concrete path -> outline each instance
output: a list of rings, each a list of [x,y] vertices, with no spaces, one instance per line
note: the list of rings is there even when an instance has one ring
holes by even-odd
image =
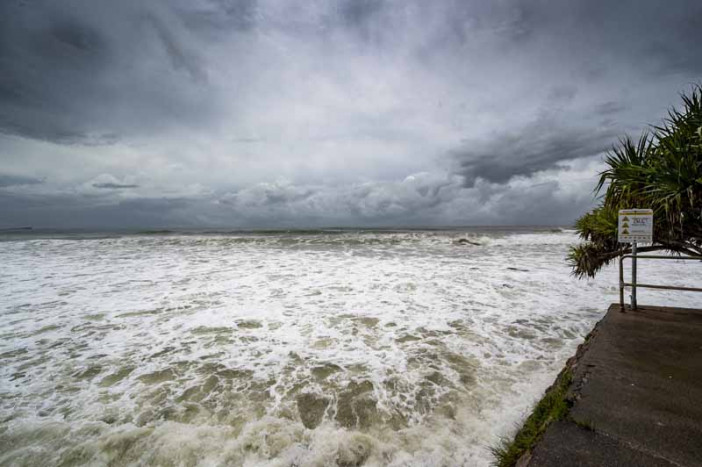
[[[533,467],[548,466],[702,466],[702,310],[653,307],[640,307],[638,311],[621,312],[614,304],[597,327],[575,369],[571,391],[575,401],[570,413],[572,419],[552,424],[525,464]]]

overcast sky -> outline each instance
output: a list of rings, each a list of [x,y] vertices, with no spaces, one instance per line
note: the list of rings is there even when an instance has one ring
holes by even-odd
[[[680,94],[702,78],[702,2],[698,0],[463,1],[385,0],[1,0],[0,5],[0,227],[229,227],[412,226],[521,224],[568,224],[593,205],[593,188],[603,153],[624,134],[638,136],[648,123],[658,123]]]

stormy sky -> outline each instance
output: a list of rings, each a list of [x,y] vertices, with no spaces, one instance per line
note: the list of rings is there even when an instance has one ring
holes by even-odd
[[[604,152],[624,134],[638,136],[649,123],[657,124],[682,93],[702,78],[702,3],[698,0],[530,0],[465,1],[461,0],[117,0],[3,0],[0,4],[0,227],[22,226],[80,228],[215,226],[241,228],[348,226],[426,226],[528,224],[567,225],[595,203],[592,191]]]

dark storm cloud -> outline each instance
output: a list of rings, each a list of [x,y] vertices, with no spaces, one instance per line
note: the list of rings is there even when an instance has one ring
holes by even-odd
[[[195,124],[214,111],[216,98],[207,92],[207,65],[198,55],[197,33],[209,38],[212,30],[248,30],[263,21],[271,21],[271,14],[255,0],[219,0],[190,5],[129,1],[104,4],[76,0],[59,3],[43,0],[27,2],[7,0],[0,7],[0,130],[33,138],[75,143],[84,140],[111,144],[117,136],[175,124]],[[408,9],[420,16],[431,11],[446,11],[447,26],[430,31],[420,49],[432,44],[438,47],[425,53],[460,60],[463,48],[476,40],[476,33],[489,30],[507,41],[497,46],[525,50],[539,40],[555,42],[554,48],[569,48],[577,59],[590,60],[586,67],[607,67],[607,60],[624,60],[641,67],[660,71],[702,71],[698,45],[702,39],[702,6],[696,1],[677,1],[663,6],[658,2],[533,2],[519,1],[480,5],[452,0],[433,5],[375,0],[340,0],[317,20],[328,29],[338,23],[361,30],[365,38],[392,38],[387,29],[409,32],[410,24],[402,19]],[[285,18],[274,19],[282,27]],[[301,34],[307,26],[298,23]],[[294,23],[294,14],[286,18]]]
[[[624,133],[639,133],[647,123],[658,123],[679,92],[702,76],[702,1],[513,0],[489,2],[401,0],[323,0],[311,2],[283,2],[272,0],[132,0],[101,2],[86,0],[7,0],[0,2],[0,173],[0,219],[9,224],[104,225],[300,225],[508,223],[565,222],[592,204],[591,180],[600,168],[593,161]]]
[[[609,149],[617,134],[616,129],[604,127],[567,128],[554,116],[544,116],[516,131],[508,131],[496,134],[485,142],[466,142],[462,148],[452,152],[459,165],[458,173],[464,176],[468,186],[472,186],[479,177],[491,182],[505,183],[515,176],[527,175],[553,167],[557,162],[589,157],[599,154]]]
[[[566,106],[577,94],[578,86],[589,86],[595,82],[604,90],[608,85],[606,75],[626,70],[632,82],[650,76],[684,74],[690,77],[702,71],[699,45],[702,40],[702,2],[680,1],[663,4],[657,1],[625,2],[592,1],[586,2],[565,2],[514,2],[510,5],[518,12],[513,17],[513,27],[524,33],[508,47],[540,58],[545,52],[561,58],[563,66],[572,68],[570,83],[559,84],[549,92],[536,120],[511,128],[495,131],[488,139],[470,140],[451,152],[458,164],[458,172],[466,177],[466,183],[471,186],[478,176],[490,181],[502,183],[514,176],[529,174],[552,167],[558,162],[592,156],[607,150],[622,134],[635,128],[639,131],[648,123],[658,123],[641,116],[621,115],[631,108],[630,88],[616,100],[610,99],[586,110]],[[650,100],[654,97],[643,94],[638,99]]]
[[[113,143],[118,136],[131,136],[142,132],[167,127],[172,123],[187,124],[204,118],[213,110],[213,100],[204,92],[206,76],[183,27],[155,2],[150,4],[127,0],[123,2],[101,3],[73,0],[58,3],[45,0],[25,1],[8,0],[0,4],[0,132],[19,135],[30,138],[67,143]]]

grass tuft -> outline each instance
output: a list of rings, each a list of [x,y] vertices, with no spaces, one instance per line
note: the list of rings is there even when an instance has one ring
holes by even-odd
[[[533,448],[540,439],[547,428],[554,421],[561,420],[567,417],[571,404],[566,397],[568,389],[572,381],[572,373],[570,369],[565,369],[558,377],[553,386],[548,389],[544,396],[535,407],[532,413],[527,419],[512,441],[503,438],[498,445],[490,448],[495,460],[494,465],[498,467],[514,467],[522,455]]]

